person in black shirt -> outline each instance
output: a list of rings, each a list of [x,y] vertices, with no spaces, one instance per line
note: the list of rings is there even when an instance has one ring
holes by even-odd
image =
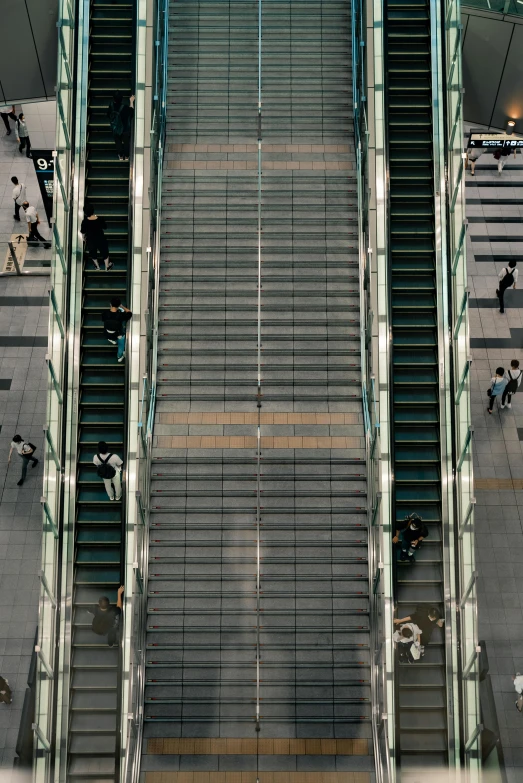
[[[102,318],[105,335],[110,343],[118,345],[117,354],[118,363],[124,361],[125,357],[125,341],[126,337],[125,330],[125,323],[132,318],[132,312],[123,306],[119,298],[112,298],[110,309],[103,311]]]
[[[96,215],[92,205],[88,204],[84,206],[84,219],[81,225],[81,232],[87,245],[89,255],[93,261],[96,269],[101,270],[97,258],[97,252],[99,251],[103,257],[106,271],[109,271],[114,265],[109,259],[109,252],[108,243],[104,233],[107,226],[104,218]]]
[[[99,599],[98,604],[87,611],[93,615],[92,628],[93,632],[98,635],[107,635],[108,643],[109,647],[113,647],[117,642],[119,629],[120,619],[122,612],[122,596],[125,588],[121,585],[118,590],[116,607],[112,606],[108,598],[104,596]]]
[[[109,120],[118,155],[120,161],[128,161],[130,154],[130,148],[131,128],[134,115],[134,108],[135,96],[131,95],[128,100],[122,98],[121,92],[117,91],[113,96],[110,102],[107,113]]]
[[[420,629],[421,635],[420,641],[422,645],[428,645],[433,631],[436,625],[443,628],[444,620],[441,618],[439,610],[435,607],[427,608],[418,607],[413,615],[399,619],[395,619],[394,622],[397,626],[406,623],[413,623]]]
[[[397,522],[395,535],[392,540],[394,544],[400,543],[400,532],[401,534],[401,552],[400,561],[406,561],[410,563],[414,562],[414,555],[421,544],[422,540],[428,536],[428,531],[426,527],[422,522],[422,518],[415,513],[408,516],[401,522]]]

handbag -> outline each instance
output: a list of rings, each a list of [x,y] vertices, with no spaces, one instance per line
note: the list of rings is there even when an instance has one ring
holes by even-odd
[[[410,648],[410,654],[414,660],[419,660],[421,656],[421,651],[420,647],[419,642],[413,642]]]

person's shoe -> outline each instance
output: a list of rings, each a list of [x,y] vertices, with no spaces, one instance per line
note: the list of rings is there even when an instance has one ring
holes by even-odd
[[[122,496],[121,494],[120,496],[116,497],[115,498],[116,502],[117,501],[121,500]]]
[[[503,405],[502,403],[500,406],[501,409],[504,409],[505,407],[504,403]]]
[[[124,157],[121,155],[118,156],[118,157],[120,161],[124,161]]]
[[[44,249],[48,249],[51,248],[51,243],[45,243],[44,245]]]
[[[18,222],[20,222],[20,218],[15,215],[13,215],[13,219]]]
[[[403,562],[407,561],[408,558],[406,554],[407,553],[401,552],[400,557],[400,561]]]
[[[39,460],[37,459],[36,458],[32,464],[32,468],[36,467],[37,463],[38,465]]]
[[[111,270],[114,266],[114,264],[113,262],[109,262],[109,264],[105,267],[106,271],[107,271]]]
[[[11,135],[11,131],[12,133],[11,129],[10,129],[6,131],[6,135],[8,136]]]
[[[123,355],[116,360],[120,363],[124,361],[125,359],[125,354],[126,353],[122,354]]]
[[[470,173],[471,173],[471,176],[475,176],[475,174],[472,170]]]
[[[488,408],[487,407],[487,412],[490,414],[492,414],[493,411]]]
[[[499,309],[501,310],[498,311],[502,314],[504,314],[504,310]]]
[[[124,161],[128,162],[129,161],[129,157],[128,156],[124,156]]]
[[[115,499],[114,495],[113,497],[109,497],[110,502],[111,501],[114,501]]]
[[[117,345],[117,341],[116,340],[108,339],[108,341],[110,344]]]
[[[495,292],[498,297],[499,295],[499,289],[496,289],[496,292]]]
[[[22,486],[24,482],[23,479],[21,479],[17,482],[17,486]]]
[[[19,147],[19,150],[20,154],[23,154],[23,149]]]
[[[511,407],[511,403],[507,403],[506,406],[507,408],[511,409],[512,405]]]

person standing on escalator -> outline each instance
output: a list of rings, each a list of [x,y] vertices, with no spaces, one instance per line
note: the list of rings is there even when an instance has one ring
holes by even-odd
[[[118,643],[119,639],[120,619],[121,619],[123,602],[122,598],[124,591],[124,586],[120,586],[118,590],[116,607],[111,605],[109,598],[105,596],[100,597],[97,605],[87,610],[91,614],[93,615],[92,630],[95,634],[102,636],[107,636],[108,646],[113,647]]]
[[[419,549],[422,542],[428,535],[428,530],[422,521],[422,519],[418,514],[414,513],[408,516],[402,521],[396,523],[396,528],[395,535],[392,540],[394,544],[400,543],[401,549],[400,561],[404,562],[413,563],[415,554]]]
[[[130,146],[131,130],[134,113],[134,106],[135,96],[131,95],[128,100],[123,98],[118,90],[113,96],[110,102],[107,113],[115,142],[117,153],[120,161],[128,161],[130,156]]]
[[[117,362],[123,362],[125,358],[126,330],[125,324],[132,318],[132,313],[129,309],[122,305],[119,298],[115,297],[111,299],[111,307],[107,310],[103,311],[102,316],[103,326],[105,335],[110,343],[117,345]]]
[[[94,208],[90,203],[84,206],[84,217],[80,229],[87,246],[88,253],[94,264],[96,270],[100,270],[97,256],[98,250],[104,260],[105,271],[109,271],[114,265],[109,259],[109,249],[107,240],[104,231],[107,228],[105,219],[95,214]]]

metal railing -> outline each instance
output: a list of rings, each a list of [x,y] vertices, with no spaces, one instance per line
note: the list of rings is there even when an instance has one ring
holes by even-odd
[[[472,783],[481,777],[481,745],[479,683],[479,652],[477,610],[477,592],[474,547],[474,514],[473,431],[471,427],[470,385],[471,381],[470,334],[468,318],[468,288],[465,239],[467,227],[465,212],[463,129],[461,18],[461,0],[447,0],[444,7],[445,19],[445,64],[447,112],[445,129],[447,152],[448,186],[450,201],[447,223],[451,297],[450,323],[452,338],[453,381],[451,394],[454,410],[453,434],[456,464],[455,479],[455,526],[452,546],[456,563],[456,605],[455,622],[460,643],[454,652],[458,671],[461,709],[462,757],[468,780]]]
[[[371,680],[372,713],[371,722],[377,783],[392,783],[395,779],[395,743],[392,630],[393,605],[391,600],[393,572],[390,550],[390,521],[389,504],[382,502],[384,489],[383,472],[388,470],[388,463],[382,459],[382,426],[379,419],[373,365],[378,360],[373,355],[378,325],[374,318],[373,311],[375,293],[372,280],[376,264],[369,232],[369,195],[370,191],[368,146],[371,132],[379,133],[378,122],[373,130],[369,128],[367,118],[366,52],[367,39],[366,4],[360,0],[352,0],[352,64],[355,142],[357,165],[360,315],[361,372],[367,470],[368,535]],[[389,436],[387,420],[384,424],[386,443]]]
[[[142,331],[132,337],[137,340],[136,351],[142,350],[141,375],[132,379],[136,392],[136,405],[137,417],[130,417],[128,434],[130,446],[136,455],[135,474],[128,487],[127,552],[126,577],[126,618],[124,634],[124,652],[128,684],[123,693],[122,714],[128,714],[126,737],[122,737],[122,783],[137,783],[140,776],[141,748],[143,735],[145,675],[145,647],[147,608],[149,515],[149,499],[153,433],[155,413],[157,370],[161,196],[166,113],[168,10],[170,0],[157,0],[154,6],[153,34],[155,43],[153,60],[152,121],[148,130],[143,114],[135,118],[136,134],[142,126],[143,138],[149,132],[150,146],[150,184],[148,194],[149,214],[148,245],[145,259],[136,258],[136,277],[133,281],[136,297],[142,297],[147,289],[147,298],[142,320]],[[145,69],[146,45],[145,40],[148,20],[146,0],[139,0],[137,10],[138,31],[137,52],[137,77],[136,106],[145,105],[145,71],[140,79],[141,68]],[[135,193],[135,204],[142,199],[142,194]],[[139,248],[142,238],[139,243],[136,238],[132,247]]]

